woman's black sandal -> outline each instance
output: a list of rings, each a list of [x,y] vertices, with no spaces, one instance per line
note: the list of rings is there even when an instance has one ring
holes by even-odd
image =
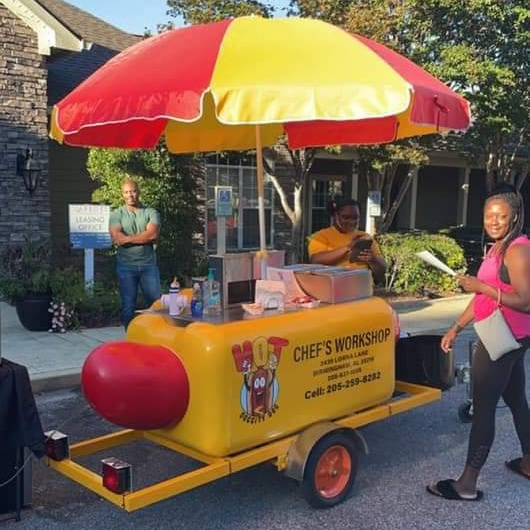
[[[519,475],[528,480],[530,480],[530,475],[522,471],[521,466],[522,458],[515,458],[517,459],[510,460],[505,462],[505,464],[508,468],[509,469]]]
[[[454,486],[456,480],[450,479],[440,481],[434,486],[427,486],[426,488],[429,493],[433,495],[447,500],[470,501],[476,501],[481,500],[483,496],[483,491],[477,490],[475,496],[463,496],[457,492]]]

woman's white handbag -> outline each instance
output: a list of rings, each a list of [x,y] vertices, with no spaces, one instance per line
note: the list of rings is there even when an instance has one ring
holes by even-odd
[[[501,290],[498,289],[496,308],[491,315],[484,319],[474,323],[474,328],[477,334],[487,351],[492,361],[498,360],[505,354],[522,347],[520,343],[515,338],[505,319],[500,307]]]

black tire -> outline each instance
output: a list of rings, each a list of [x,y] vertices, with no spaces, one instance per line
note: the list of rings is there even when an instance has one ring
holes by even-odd
[[[460,405],[458,409],[458,416],[461,422],[464,423],[471,423],[473,419],[472,401],[471,403],[470,401]]]
[[[356,477],[358,465],[358,451],[352,439],[346,434],[342,432],[333,432],[318,441],[311,450],[304,472],[304,477],[300,485],[303,494],[308,503],[312,506],[319,509],[332,507],[340,503],[349,495]],[[345,472],[337,480],[338,484],[328,490],[319,488],[317,481],[317,468],[322,474],[322,467],[325,463],[322,458],[329,460],[329,455],[333,456],[336,452],[340,457],[336,467]],[[329,475],[333,481],[335,475]],[[334,472],[338,471],[335,466]]]

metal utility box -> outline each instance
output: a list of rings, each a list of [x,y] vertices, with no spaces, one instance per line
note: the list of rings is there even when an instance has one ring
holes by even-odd
[[[373,293],[373,283],[371,273],[368,269],[351,269],[343,267],[329,267],[323,266],[316,268],[307,270],[295,271],[296,278],[299,285],[306,293],[323,302],[333,304],[371,297]]]

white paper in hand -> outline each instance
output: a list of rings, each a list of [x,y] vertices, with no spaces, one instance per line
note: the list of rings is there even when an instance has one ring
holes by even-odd
[[[417,258],[418,257],[430,265],[435,267],[443,272],[451,275],[452,276],[456,276],[456,272],[449,267],[444,263],[437,258],[431,253],[428,251],[423,251],[416,253]]]

